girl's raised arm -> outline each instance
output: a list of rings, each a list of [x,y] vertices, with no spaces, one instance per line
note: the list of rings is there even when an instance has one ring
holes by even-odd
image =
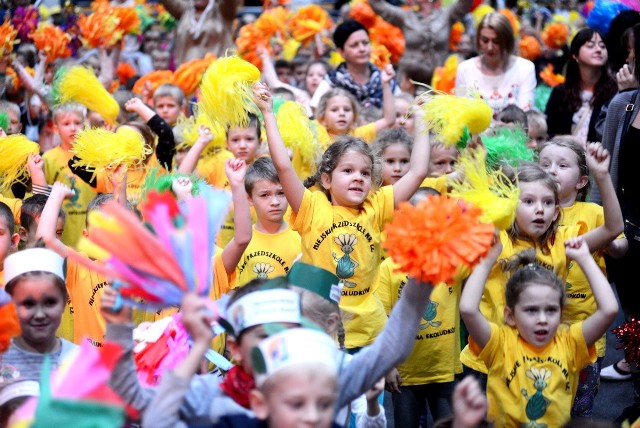
[[[259,83],[254,86],[254,101],[261,111],[263,115],[270,155],[272,159],[287,199],[294,213],[297,213],[301,204],[304,195],[305,187],[298,177],[294,169],[288,152],[281,137],[273,110],[271,95],[266,85]]]
[[[480,348],[484,348],[490,339],[491,333],[490,323],[480,311],[479,306],[484,290],[487,279],[502,250],[502,242],[496,237],[496,242],[492,247],[486,257],[478,263],[467,280],[461,295],[459,306],[460,310],[460,314],[471,336]]]
[[[383,94],[383,103],[382,107],[383,113],[383,117],[373,122],[377,133],[384,129],[391,127],[395,122],[396,111],[395,110],[395,102],[392,90],[392,82],[395,72],[392,65],[388,65],[383,69],[381,71],[381,75]]]
[[[565,243],[566,251],[566,255],[577,262],[583,271],[590,285],[597,304],[597,309],[593,314],[583,321],[582,330],[587,346],[593,345],[606,331],[617,315],[618,311],[618,305],[615,296],[607,279],[598,266],[592,256],[589,248],[585,240],[582,236],[569,239]]]
[[[422,117],[422,109],[418,108],[415,113],[414,142],[410,160],[410,168],[408,172],[393,185],[394,195],[394,204],[397,208],[400,202],[407,201],[416,191],[427,175],[431,147],[430,142],[429,132]]]

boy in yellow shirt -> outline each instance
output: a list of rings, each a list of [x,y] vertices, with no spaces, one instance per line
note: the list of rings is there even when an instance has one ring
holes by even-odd
[[[257,219],[254,225],[251,241],[244,252],[236,270],[238,285],[241,286],[256,278],[267,279],[287,274],[293,262],[301,251],[301,240],[299,234],[290,228],[284,217],[288,207],[288,203],[281,184],[271,158],[264,157],[255,160],[247,170],[245,178],[245,188],[251,205],[255,210]]]

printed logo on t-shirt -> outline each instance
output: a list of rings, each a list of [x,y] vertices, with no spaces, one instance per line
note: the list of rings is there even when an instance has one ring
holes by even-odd
[[[80,190],[75,186],[76,182],[76,178],[73,176],[67,176],[68,179],[70,184],[69,186],[71,191],[73,192],[73,196],[67,200],[67,204],[75,208],[81,207],[81,205],[77,203],[80,197]]]
[[[336,253],[332,253],[334,259],[337,263],[336,270],[336,274],[341,280],[345,287],[350,288],[354,288],[358,285],[355,282],[347,281],[347,279],[353,277],[356,269],[359,265],[356,261],[351,258],[350,255],[354,250],[357,243],[357,239],[355,234],[341,234],[334,239],[336,243],[341,246],[341,249],[344,254],[338,258]]]
[[[547,408],[551,401],[543,395],[543,391],[547,386],[552,374],[551,371],[545,368],[530,367],[532,368],[526,371],[526,376],[533,380],[533,385],[535,389],[535,393],[533,395],[529,395],[526,388],[522,388],[521,392],[526,400],[526,407],[525,412],[530,421],[521,424],[522,427],[546,427],[546,424],[539,424],[536,421],[545,415]]]
[[[256,273],[258,279],[267,279],[269,278],[269,274],[273,272],[275,269],[275,267],[268,263],[264,262],[259,262],[254,265],[252,269],[254,273]]]
[[[441,321],[436,321],[435,319],[437,315],[437,309],[439,305],[438,303],[434,301],[429,299],[423,314],[422,319],[426,322],[420,324],[419,329],[423,330],[429,327],[434,327],[434,328],[438,327],[442,324]]]

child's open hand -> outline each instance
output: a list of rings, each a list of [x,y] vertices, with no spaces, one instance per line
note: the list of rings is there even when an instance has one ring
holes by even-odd
[[[273,107],[273,103],[271,95],[267,85],[264,83],[260,82],[253,85],[254,100],[256,104],[262,113],[267,113],[272,111]]]
[[[208,308],[206,300],[193,293],[189,293],[184,296],[181,304],[182,318],[182,322],[194,341],[202,343],[210,343],[214,336],[211,325],[214,320],[210,310]]]
[[[125,109],[129,112],[134,112],[136,113],[146,106],[145,105],[141,99],[136,97],[134,97],[125,102]]]
[[[73,190],[71,189],[66,185],[60,182],[55,182],[52,187],[51,193],[50,196],[61,196],[63,200],[64,199],[68,199],[71,198],[75,194]]]
[[[599,143],[588,143],[586,149],[586,156],[587,164],[591,172],[596,176],[600,176],[605,175],[609,173],[609,169],[610,157],[609,152]]]
[[[453,411],[454,415],[453,427],[462,428],[469,428],[476,427],[485,417],[487,406],[487,400],[478,382],[472,375],[466,377],[459,383],[455,386],[452,398]]]
[[[397,369],[393,368],[385,377],[385,386],[387,390],[393,393],[401,393],[400,388],[402,384],[401,378]]]
[[[395,70],[394,70],[392,65],[388,63],[381,71],[381,80],[383,84],[386,84],[390,83],[395,76]]]
[[[571,259],[578,261],[581,258],[587,257],[591,257],[590,251],[587,244],[582,237],[578,236],[579,237],[572,237],[565,241],[565,248],[566,256]]]
[[[107,323],[112,324],[125,324],[131,322],[132,318],[132,311],[130,307],[120,305],[118,302],[120,298],[119,293],[115,288],[110,286],[105,288],[100,299],[100,310],[101,314]],[[117,306],[121,306],[118,309]]]
[[[244,179],[246,171],[246,164],[244,160],[236,158],[228,159],[225,163],[225,172],[227,176],[232,187],[237,186],[244,186]]]
[[[179,177],[173,180],[172,185],[172,190],[176,196],[179,201],[183,201],[188,198],[192,197],[193,184],[190,178],[185,176],[186,177]]]

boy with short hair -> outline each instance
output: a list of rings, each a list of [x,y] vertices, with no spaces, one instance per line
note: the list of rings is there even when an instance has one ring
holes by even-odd
[[[36,236],[37,229],[41,215],[48,200],[48,196],[43,194],[36,194],[23,200],[20,216],[20,224],[18,232],[20,237],[20,245],[21,249],[31,248],[35,247],[38,240]],[[56,236],[60,239],[64,229],[66,216],[63,210],[60,209],[55,229]]]
[[[164,120],[171,127],[175,126],[185,104],[185,95],[181,88],[172,84],[162,84],[153,92],[153,107],[158,116]]]
[[[70,198],[65,200],[62,207],[67,216],[66,223],[61,239],[64,244],[71,247],[76,245],[85,226],[87,207],[88,203],[96,196],[96,191],[72,172],[68,165],[69,160],[74,156],[71,152],[76,135],[83,128],[86,114],[86,107],[76,103],[66,103],[53,108],[54,131],[60,136],[61,144],[45,153],[42,157],[44,161],[44,170],[47,183],[52,184],[59,181],[69,187],[73,194]]]
[[[288,202],[271,158],[265,157],[256,160],[247,170],[245,178],[245,188],[250,203],[255,210],[257,219],[253,227],[252,238],[237,267],[236,272],[238,286],[242,286],[255,278],[266,279],[284,275],[288,272],[294,261],[301,252],[301,240],[298,233],[289,227],[284,218],[288,208]]]
[[[527,134],[528,132],[528,141],[527,146],[534,149],[539,148],[548,138],[548,129],[545,114],[539,111],[531,109],[526,112],[528,123]]]
[[[10,208],[4,203],[0,202],[0,286],[4,287],[4,261],[8,255],[12,253],[17,249],[20,238],[18,234],[14,232],[15,226],[14,216]]]
[[[22,129],[21,114],[20,107],[15,103],[8,101],[4,100],[0,100],[0,113],[7,113],[8,117],[8,128],[6,131],[6,135],[12,135],[20,133]]]

